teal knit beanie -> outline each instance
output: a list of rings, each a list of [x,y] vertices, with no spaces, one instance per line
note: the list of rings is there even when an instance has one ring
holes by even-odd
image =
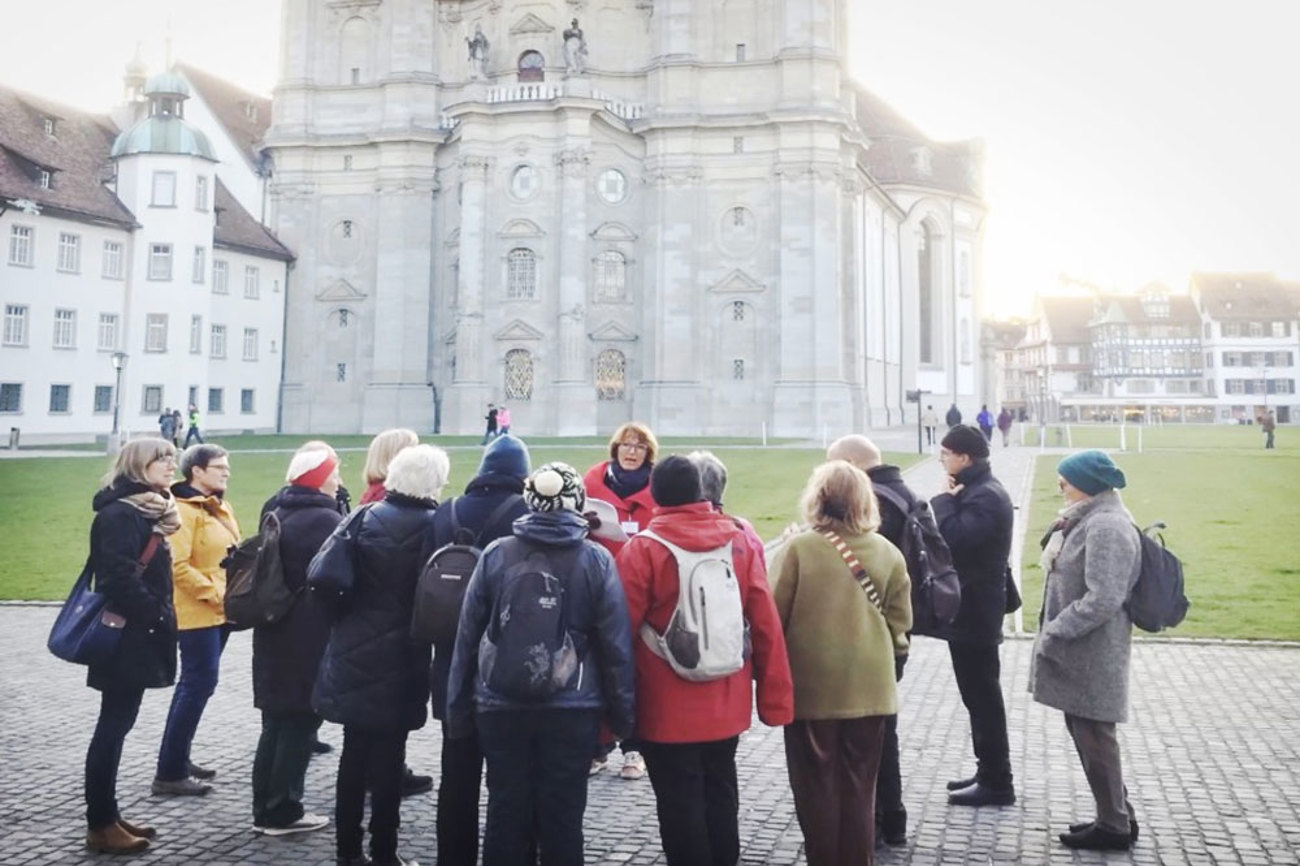
[[[1107,454],[1099,450],[1087,450],[1066,457],[1058,465],[1058,474],[1078,490],[1091,496],[1110,489],[1120,489],[1126,486],[1125,475],[1113,462]]]

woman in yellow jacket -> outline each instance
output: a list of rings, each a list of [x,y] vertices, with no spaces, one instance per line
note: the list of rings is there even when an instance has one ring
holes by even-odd
[[[207,703],[217,684],[220,658],[228,633],[224,626],[225,574],[220,564],[230,547],[241,539],[232,507],[224,499],[230,475],[228,452],[216,445],[200,444],[185,450],[179,467],[185,479],[172,487],[183,527],[171,537],[173,593],[178,631],[181,668],[165,726],[152,791],[155,795],[204,795],[212,788],[202,780],[211,779],[216,773],[190,762],[191,744]]]

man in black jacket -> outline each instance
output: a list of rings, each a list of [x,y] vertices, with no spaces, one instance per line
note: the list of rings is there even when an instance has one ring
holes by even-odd
[[[477,862],[479,832],[478,821],[482,771],[484,759],[475,731],[469,736],[453,740],[447,736],[446,717],[447,686],[454,644],[435,646],[430,675],[433,716],[442,723],[443,741],[437,815],[437,862],[442,866],[472,866]],[[445,503],[434,515],[432,550],[454,541],[452,512],[463,535],[481,550],[496,539],[512,536],[514,520],[529,512],[522,495],[524,483],[530,472],[529,452],[522,440],[505,433],[495,438],[485,450],[475,476],[468,484],[463,495]]]
[[[896,714],[887,719],[879,771],[877,777],[876,810],[877,836],[889,845],[906,845],[907,812],[903,803]],[[899,467],[884,464],[880,450],[869,438],[855,433],[836,440],[827,450],[827,460],[844,460],[866,472],[878,494],[882,487],[895,493],[911,508],[918,498],[904,482]],[[880,534],[901,550],[906,516],[890,499],[879,495]],[[895,658],[896,679],[901,681],[907,656]]]
[[[1011,805],[1015,800],[1004,703],[1000,685],[999,647],[1006,608],[1006,583],[1013,524],[1013,507],[1007,492],[990,472],[988,440],[977,427],[958,424],[942,439],[939,458],[948,476],[948,490],[931,501],[936,522],[951,551],[961,588],[961,604],[958,616],[946,633],[958,688],[970,716],[972,742],[978,765],[975,777],[948,782],[949,802],[955,805]]]

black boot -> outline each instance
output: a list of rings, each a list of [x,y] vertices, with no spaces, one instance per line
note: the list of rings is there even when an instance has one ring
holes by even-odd
[[[1060,841],[1067,847],[1074,849],[1097,850],[1128,850],[1133,844],[1131,833],[1118,833],[1091,824],[1079,831],[1059,834]]]
[[[901,806],[896,809],[883,812],[879,815],[877,822],[877,836],[886,844],[890,846],[902,846],[907,844],[907,810]]]

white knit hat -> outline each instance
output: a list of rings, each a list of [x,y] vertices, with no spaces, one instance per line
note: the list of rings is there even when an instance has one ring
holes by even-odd
[[[328,479],[339,464],[338,458],[332,451],[325,449],[316,449],[294,454],[286,475],[286,481],[291,484],[319,489]]]

